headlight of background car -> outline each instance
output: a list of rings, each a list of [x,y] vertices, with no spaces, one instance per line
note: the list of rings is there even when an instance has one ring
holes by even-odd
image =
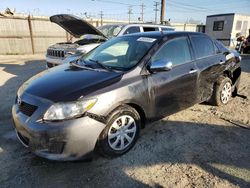
[[[97,101],[97,99],[88,99],[90,100],[80,101],[71,102],[61,103],[56,103],[51,106],[46,112],[44,115],[43,119],[46,120],[52,121],[59,120],[70,119],[74,117],[78,117],[82,115],[93,107]]]

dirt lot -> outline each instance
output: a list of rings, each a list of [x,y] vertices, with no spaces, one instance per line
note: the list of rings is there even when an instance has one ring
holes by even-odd
[[[147,126],[142,132],[137,144],[130,152],[123,156],[112,160],[97,156],[90,162],[83,161],[62,163],[49,161],[35,156],[20,144],[16,138],[11,117],[11,106],[14,100],[17,89],[22,83],[33,75],[45,69],[44,57],[40,55],[34,56],[0,56],[0,187],[96,187],[250,187],[250,65],[250,56],[244,56],[242,64],[243,71],[241,79],[240,96],[233,99],[226,107],[215,107],[205,104],[200,104]]]

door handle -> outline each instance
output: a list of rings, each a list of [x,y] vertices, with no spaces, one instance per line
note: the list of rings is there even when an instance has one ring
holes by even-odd
[[[189,72],[189,74],[192,74],[198,71],[197,69],[191,69]]]

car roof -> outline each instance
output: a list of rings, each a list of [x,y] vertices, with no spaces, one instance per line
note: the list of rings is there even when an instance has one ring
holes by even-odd
[[[163,27],[174,28],[172,26],[166,25],[157,24],[145,23],[132,23],[126,24],[123,23],[119,24],[112,24],[102,25],[105,26],[144,26],[159,27]],[[100,27],[102,27],[101,25]]]
[[[177,36],[192,35],[196,35],[207,36],[206,34],[198,32],[194,32],[182,31],[154,31],[150,32],[140,32],[127,35],[122,35],[125,36],[134,36],[151,37],[158,37],[156,38],[163,36],[163,37],[170,36]],[[122,37],[121,35],[120,37]]]
[[[144,23],[131,23],[129,24],[125,24],[123,25],[136,26],[144,26],[159,27],[171,27],[173,26],[165,25],[158,24]]]

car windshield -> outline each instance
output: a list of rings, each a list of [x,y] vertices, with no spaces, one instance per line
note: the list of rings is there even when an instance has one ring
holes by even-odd
[[[157,41],[158,39],[157,37],[153,37],[131,36],[121,36],[123,37],[118,37],[111,39],[99,46],[95,49],[82,57],[77,63],[81,66],[88,66],[92,68],[96,66],[103,68],[121,70],[128,70],[137,64],[142,58]]]
[[[99,30],[108,38],[112,38],[118,35],[118,34],[124,26],[122,25],[106,25],[104,26],[98,27]]]

